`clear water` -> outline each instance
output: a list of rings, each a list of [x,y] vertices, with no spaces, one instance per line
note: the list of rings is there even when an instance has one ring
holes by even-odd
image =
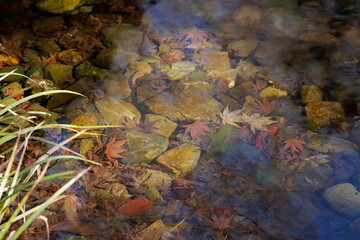
[[[218,51],[226,51],[230,43],[246,39],[269,44],[269,48],[262,53],[255,49],[246,56],[240,57],[230,53],[231,67],[235,68],[241,59],[265,70],[265,85],[277,88],[285,88],[289,96],[279,100],[274,116],[284,124],[278,132],[282,137],[268,137],[263,147],[256,146],[259,130],[254,135],[249,131],[239,131],[228,126],[219,126],[216,133],[208,137],[197,168],[185,178],[191,182],[191,194],[175,193],[170,189],[162,193],[165,200],[158,205],[167,206],[167,211],[160,217],[164,223],[173,224],[185,220],[178,229],[162,239],[232,239],[236,240],[315,239],[337,240],[342,239],[360,239],[360,211],[346,214],[335,210],[324,197],[324,190],[341,183],[350,183],[360,190],[359,174],[360,166],[358,149],[345,149],[339,152],[330,151],[324,152],[308,149],[304,144],[304,151],[282,151],[286,139],[300,138],[310,142],[307,132],[311,130],[325,136],[337,137],[358,144],[360,128],[355,124],[360,111],[360,62],[360,0],[345,1],[325,0],[320,1],[262,0],[257,1],[225,0],[144,0],[137,5],[143,9],[140,28],[154,40],[175,36],[189,29],[203,30],[211,35],[214,46],[219,47]],[[302,85],[316,85],[323,91],[325,101],[339,101],[345,109],[346,117],[342,124],[331,124],[317,129],[306,120],[305,105],[301,102],[300,89]],[[245,97],[254,94],[254,87],[239,93],[239,98],[235,98],[232,90],[245,81],[238,76],[234,88],[214,87],[212,95],[225,106],[233,101],[242,106]],[[158,46],[156,41],[149,45],[143,44],[139,54],[147,58]],[[240,20],[236,20],[241,8],[249,7],[254,13]],[[202,49],[182,48],[187,60],[192,61],[193,53]],[[313,40],[305,39],[304,33],[319,33]],[[143,109],[143,102],[133,97],[139,109]],[[125,220],[130,225],[142,222],[138,220]],[[116,66],[123,65],[114,59],[112,63]],[[257,76],[250,80],[255,85]],[[177,133],[183,133],[183,129],[178,128]],[[139,80],[148,80],[146,75]],[[130,236],[122,235],[125,240]],[[256,20],[256,14],[262,17]],[[320,161],[321,155],[326,160]]]

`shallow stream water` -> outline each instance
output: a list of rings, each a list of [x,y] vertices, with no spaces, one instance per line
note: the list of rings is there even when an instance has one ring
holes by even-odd
[[[340,1],[309,1],[175,0],[144,1],[124,5],[114,0],[89,4],[92,8],[82,7],[77,14],[40,12],[30,0],[29,7],[35,9],[27,16],[20,16],[27,21],[17,29],[11,16],[2,19],[2,26],[12,26],[4,32],[2,51],[19,59],[19,65],[25,66],[25,74],[35,79],[48,79],[57,87],[74,89],[87,95],[89,100],[73,99],[44,99],[39,103],[64,117],[56,120],[84,125],[93,124],[122,125],[116,129],[106,129],[103,136],[99,137],[104,145],[102,149],[84,139],[77,140],[74,148],[86,156],[104,164],[104,168],[94,167],[94,171],[73,189],[83,206],[78,210],[83,222],[94,224],[97,231],[67,229],[59,227],[53,232],[52,239],[70,239],[69,235],[83,236],[87,239],[205,239],[263,240],[278,239],[360,239],[360,164],[359,160],[360,106],[360,2],[356,0]],[[144,198],[153,200],[155,206],[133,215],[120,210],[127,200]],[[106,150],[112,138],[126,141],[123,146],[127,150],[117,155]],[[65,170],[72,167],[55,164],[52,171]],[[67,217],[49,218],[52,225],[62,221]],[[36,63],[31,54],[38,54],[41,64]],[[10,4],[14,12],[25,10]],[[193,129],[185,126],[201,121]],[[77,50],[68,54],[60,53],[71,49]],[[4,66],[17,65],[6,62]],[[158,225],[149,228],[155,221]],[[42,41],[51,39],[52,43]]]

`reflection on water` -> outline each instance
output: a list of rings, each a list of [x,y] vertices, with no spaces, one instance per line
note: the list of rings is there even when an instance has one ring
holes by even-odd
[[[87,93],[89,99],[75,99],[63,109],[56,109],[70,99],[55,98],[45,103],[50,110],[62,112],[70,122],[77,124],[122,125],[117,129],[108,129],[96,142],[88,138],[78,140],[74,148],[87,156],[103,163],[107,168],[95,167],[93,172],[79,186],[75,195],[83,202],[81,218],[96,225],[100,239],[295,239],[360,239],[360,189],[359,178],[360,88],[359,73],[360,41],[359,14],[360,0],[340,1],[306,1],[176,0],[142,1],[143,12],[139,26],[120,16],[122,12],[131,18],[138,17],[135,10],[121,1],[107,1],[97,1],[92,11],[82,7],[77,14],[45,18],[31,24],[36,36],[25,48],[21,64],[25,65],[25,72],[34,79],[51,79],[55,87],[70,88]],[[123,204],[131,199],[137,199],[136,205],[127,204],[133,211],[125,210]],[[84,236],[90,226],[77,228],[79,234]],[[42,7],[42,11],[60,11],[60,4],[52,10]],[[51,171],[67,168],[58,164]],[[139,206],[141,201],[151,206]]]

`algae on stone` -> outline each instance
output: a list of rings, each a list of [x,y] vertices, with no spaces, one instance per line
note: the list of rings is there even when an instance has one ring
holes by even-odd
[[[132,120],[133,118],[137,119],[141,119],[141,114],[137,109],[135,106],[130,103],[120,99],[117,99],[111,96],[108,96],[104,98],[96,101],[95,103],[97,108],[102,116],[104,118],[107,125],[120,125],[126,122],[126,118]]]

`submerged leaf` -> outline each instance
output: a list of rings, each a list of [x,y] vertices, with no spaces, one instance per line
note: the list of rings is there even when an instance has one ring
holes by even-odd
[[[207,126],[208,122],[205,122],[198,119],[194,123],[182,126],[180,127],[185,128],[185,130],[184,135],[188,134],[190,135],[192,139],[194,139],[199,136],[203,136],[207,134],[207,133],[211,131],[211,129]]]
[[[115,137],[113,137],[107,145],[106,148],[105,153],[107,157],[111,160],[114,160],[114,158],[125,158],[121,155],[120,154],[126,151],[128,150],[122,147],[127,141],[128,140],[124,140],[116,141]]]
[[[119,208],[119,212],[127,216],[131,216],[139,214],[145,210],[153,206],[154,205],[154,201],[150,199],[140,198],[138,199],[130,200],[125,203]]]

